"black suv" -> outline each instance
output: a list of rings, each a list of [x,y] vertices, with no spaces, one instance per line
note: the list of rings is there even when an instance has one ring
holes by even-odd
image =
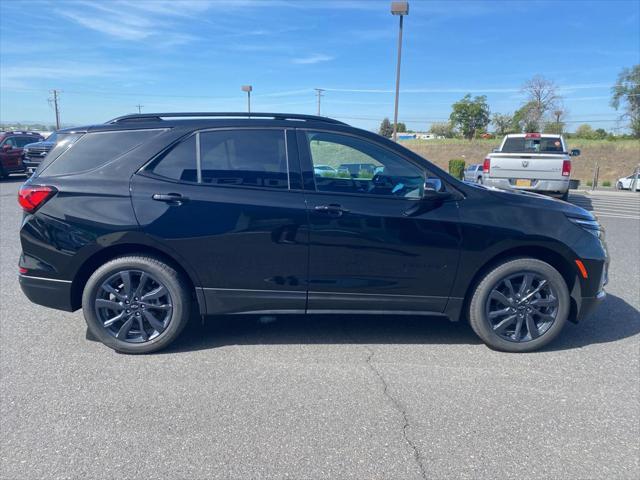
[[[19,192],[19,201],[25,212],[21,230],[20,285],[34,303],[69,311],[82,307],[90,331],[109,347],[128,353],[152,352],[168,345],[178,336],[194,309],[201,315],[246,313],[263,314],[307,313],[428,315],[469,321],[475,332],[492,348],[517,352],[536,350],[557,336],[567,320],[578,321],[604,297],[607,261],[602,231],[592,214],[571,204],[529,193],[504,191],[462,183],[401,145],[329,118],[290,114],[175,113],[128,115],[101,125],[69,130]],[[375,165],[373,176],[325,176],[314,173],[314,165],[329,165],[336,169],[343,163]]]

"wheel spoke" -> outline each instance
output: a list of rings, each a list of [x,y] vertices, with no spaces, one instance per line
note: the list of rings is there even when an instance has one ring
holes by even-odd
[[[493,311],[489,313],[489,317],[490,319],[494,319],[497,317],[505,315],[509,313],[510,312],[510,308],[505,308],[505,309],[494,311]]]
[[[140,297],[141,293],[142,293],[145,286],[149,277],[146,273],[143,272],[140,277],[140,280],[134,294],[134,297]]]
[[[514,341],[519,341],[521,337],[521,333],[523,322],[524,324],[524,319],[521,317],[519,317],[516,326],[513,336]]]
[[[146,341],[148,340],[148,336],[145,330],[142,316],[137,316],[137,321],[139,328],[142,340]]]
[[[154,317],[150,312],[146,311],[143,312],[144,317],[155,330],[159,332],[162,332],[165,328],[163,323]]]
[[[506,328],[514,322],[516,318],[516,315],[512,315],[504,319],[494,326],[493,327],[494,331],[499,334],[503,332]]]
[[[506,306],[510,306],[512,302],[505,295],[498,291],[494,289],[490,294],[490,298],[495,300],[501,303]]]
[[[167,293],[167,289],[162,285],[149,292],[141,297],[141,301],[145,302],[149,300],[156,299],[160,298],[161,297]]]
[[[96,299],[95,304],[96,308],[105,308],[119,311],[124,309],[124,306],[117,302],[105,299]]]
[[[164,310],[168,310],[172,309],[172,304],[159,304],[145,303],[144,306],[148,309]]]
[[[535,299],[530,302],[531,307],[547,307],[556,306],[558,303],[557,299],[553,297],[549,297],[547,298],[541,298]]]
[[[102,289],[109,293],[114,295],[118,300],[124,300],[125,298],[124,296],[108,283],[106,283],[102,285]]]
[[[125,312],[123,311],[117,315],[107,320],[103,323],[104,327],[108,327],[120,320],[125,316]]]
[[[512,283],[510,279],[506,279],[504,282],[507,287],[509,290],[509,296],[511,297],[515,297],[515,293],[516,293]]]
[[[539,313],[538,312],[538,317],[539,315],[540,319],[545,321],[546,322],[551,322],[555,320],[555,316],[549,314]]]
[[[530,335],[532,339],[534,339],[540,336],[540,334],[538,328],[532,315],[527,313],[526,318],[526,325]]]
[[[132,293],[131,279],[130,272],[128,271],[124,271],[120,273],[120,277],[123,283],[123,290],[125,295],[130,298]]]
[[[523,281],[520,287],[519,293],[521,297],[526,293],[529,288],[530,288],[533,277],[530,273],[525,273],[523,277]]]
[[[133,318],[131,315],[124,323],[119,330],[116,336],[116,338],[120,339],[121,340],[125,340],[132,326],[133,322]]]

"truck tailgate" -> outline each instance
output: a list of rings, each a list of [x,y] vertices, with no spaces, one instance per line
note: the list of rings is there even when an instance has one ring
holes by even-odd
[[[562,173],[563,161],[570,159],[567,155],[549,154],[535,154],[493,153],[489,155],[491,160],[490,173],[491,178],[521,178],[525,179],[554,180],[562,178]]]

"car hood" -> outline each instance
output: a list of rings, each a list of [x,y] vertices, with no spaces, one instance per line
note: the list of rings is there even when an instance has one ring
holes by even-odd
[[[40,141],[41,142],[36,142],[25,145],[23,148],[43,147],[45,147],[52,148],[55,144],[54,142]]]
[[[476,188],[481,188],[492,196],[500,198],[502,201],[523,206],[533,207],[561,212],[570,217],[592,220],[595,220],[594,215],[587,210],[571,203],[547,196],[531,192],[519,190],[504,190],[477,184],[471,184]]]

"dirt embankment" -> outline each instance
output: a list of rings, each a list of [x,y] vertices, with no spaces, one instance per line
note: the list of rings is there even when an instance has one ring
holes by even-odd
[[[596,162],[600,170],[600,185],[604,181],[610,181],[612,186],[618,178],[632,174],[634,170],[640,163],[640,140],[605,141],[569,140],[569,148],[577,148],[581,150],[581,156],[574,158],[572,169],[572,178],[581,180],[582,185],[593,178]],[[486,155],[499,144],[499,140],[491,140],[468,141],[454,139],[450,140],[420,141],[404,141],[402,144],[433,162],[446,170],[450,159],[463,158],[467,164],[476,163],[482,163]]]

